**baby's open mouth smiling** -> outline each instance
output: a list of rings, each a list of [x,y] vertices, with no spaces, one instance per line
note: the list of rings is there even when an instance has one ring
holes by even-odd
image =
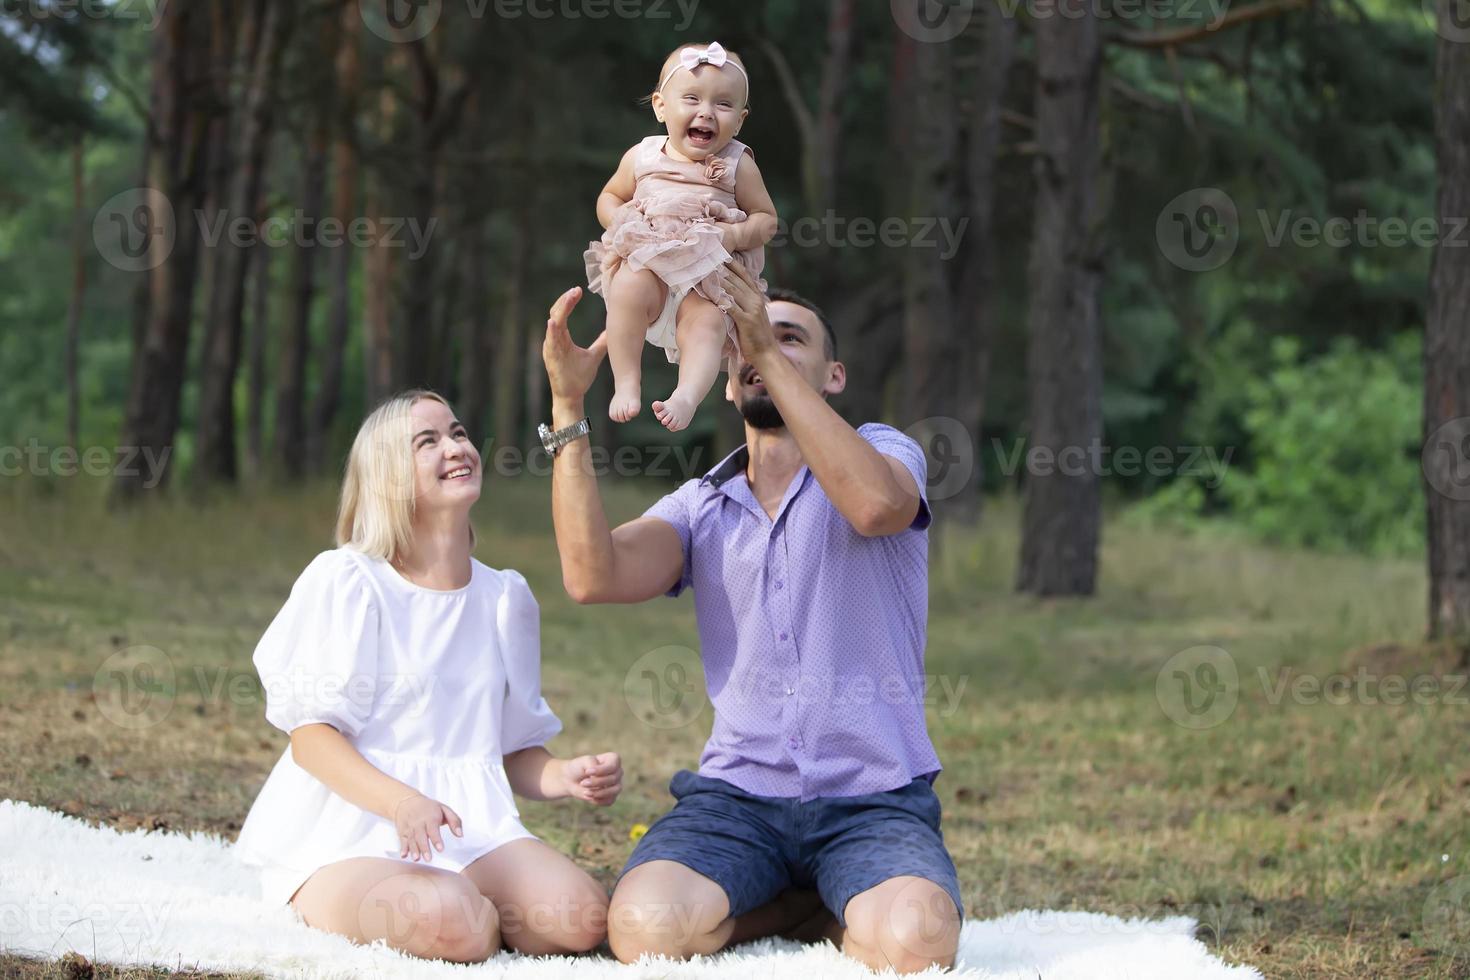
[[[715,136],[715,130],[702,127],[690,127],[686,132],[686,136],[690,143],[697,146],[707,146],[711,144]]]

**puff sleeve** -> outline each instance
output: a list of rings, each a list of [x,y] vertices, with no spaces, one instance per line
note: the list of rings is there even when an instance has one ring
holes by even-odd
[[[253,660],[264,687],[267,722],[286,733],[313,722],[329,724],[351,739],[370,719],[377,683],[377,644],[379,615],[370,583],[351,557],[338,550],[319,554],[296,581],[286,602],[257,645]]]
[[[539,606],[523,576],[514,570],[505,570],[501,574],[506,578],[497,609],[499,644],[504,661],[507,683],[501,726],[501,750],[503,755],[543,744],[562,730],[562,724],[541,695],[540,619]]]

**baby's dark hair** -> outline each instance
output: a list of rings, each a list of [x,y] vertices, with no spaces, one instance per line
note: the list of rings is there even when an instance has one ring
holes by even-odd
[[[680,45],[669,52],[661,66],[659,80],[659,86],[666,83],[667,77],[673,74],[669,67],[670,62],[682,51],[689,48],[700,48],[707,47],[709,42],[689,42]],[[748,80],[748,68],[742,57],[735,51],[726,49],[727,56],[734,61],[739,63],[742,68],[746,70]],[[646,105],[650,103],[653,95],[661,89],[657,87],[639,100],[639,104]],[[747,80],[747,87],[745,108],[749,109],[751,104],[750,93],[750,87]]]
[[[828,362],[837,361],[837,338],[834,330],[824,311],[814,303],[793,290],[774,287],[767,290],[767,297],[770,302],[785,302],[802,307],[814,314],[822,326],[824,333],[824,356]]]

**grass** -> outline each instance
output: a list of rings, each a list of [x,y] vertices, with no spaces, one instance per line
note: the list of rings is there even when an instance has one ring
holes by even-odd
[[[1441,903],[1470,862],[1470,713],[1451,664],[1421,643],[1425,585],[1420,563],[1309,554],[1149,526],[1118,513],[1106,523],[1101,594],[1092,600],[1041,601],[1012,593],[1018,522],[1014,504],[997,501],[979,529],[935,535],[928,669],[943,682],[930,713],[930,730],[946,770],[937,785],[970,916],[989,917],[1026,908],[1075,908],[1129,915],[1189,914],[1201,920],[1201,937],[1226,961],[1252,963],[1271,977],[1470,977],[1470,910]],[[250,658],[255,642],[308,559],[328,545],[334,489],[323,485],[293,494],[252,492],[195,503],[157,502],[128,515],[107,514],[90,485],[0,484],[0,793],[123,828],[204,829],[232,837],[287,737],[266,725]],[[628,772],[623,797],[610,809],[524,803],[527,825],[610,884],[631,848],[629,830],[668,809],[667,779],[696,762],[710,723],[707,709],[683,727],[661,727],[625,680],[640,655],[669,645],[698,649],[691,598],[621,608],[579,608],[564,596],[551,534],[546,481],[527,477],[490,484],[476,515],[482,561],[523,571],[542,604],[545,691],[567,728],[550,746],[560,754],[618,749]],[[173,666],[172,696],[150,707],[148,727],[119,727],[106,678],[141,661]],[[1174,667],[1196,683],[1213,681],[1207,668],[1169,658],[1202,645],[1222,649],[1238,675],[1199,729],[1189,727]],[[661,490],[646,482],[604,487],[613,519],[634,516]],[[1452,677],[1399,703],[1374,678],[1448,674]],[[0,975],[75,976],[75,967],[0,956]],[[164,977],[161,971],[99,969],[99,976]],[[1310,686],[1337,673],[1344,678],[1323,697]]]

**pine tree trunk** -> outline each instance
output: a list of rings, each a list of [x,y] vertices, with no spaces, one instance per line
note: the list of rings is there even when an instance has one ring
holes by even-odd
[[[192,215],[203,205],[204,192],[202,167],[210,110],[201,90],[209,59],[209,11],[204,4],[165,4],[153,38],[153,71],[150,112],[156,148],[149,156],[150,186],[166,198],[175,216],[174,248],[149,273],[149,313],[138,350],[120,437],[120,453],[129,455],[115,477],[113,500],[119,504],[138,498],[149,479],[148,468],[137,465],[138,454],[149,454],[160,466],[159,484],[166,481],[172,468],[173,442],[179,427],[180,407],[200,253],[200,237]],[[151,233],[149,247],[160,253],[168,245],[165,236]],[[150,226],[160,228],[164,216],[151,209]]]
[[[351,320],[350,276],[356,249],[345,244],[332,250],[329,259],[329,309],[327,337],[321,356],[321,380],[311,417],[308,441],[310,463],[316,468],[328,467],[327,440],[340,405],[344,362]],[[338,130],[333,149],[333,215],[345,227],[356,218],[358,169],[357,154],[353,136],[357,106],[356,94],[360,75],[360,12],[355,4],[347,3],[342,9],[336,67],[336,90],[339,101],[337,116]]]
[[[955,312],[955,416],[970,442],[969,447],[949,446],[945,465],[965,465],[955,454],[969,452],[970,473],[963,485],[955,486],[946,506],[949,518],[968,525],[979,521],[984,478],[982,432],[990,373],[991,354],[998,317],[997,307],[995,203],[996,199],[996,166],[1001,138],[1001,113],[1015,52],[1017,23],[995,4],[984,4],[978,66],[971,94],[972,106],[967,118],[961,163],[964,179],[962,215],[968,219],[956,263]]]
[[[1432,264],[1425,356],[1425,446],[1423,459],[1426,478],[1429,582],[1429,635],[1456,645],[1465,663],[1470,663],[1470,311],[1470,249],[1437,245]],[[1470,212],[1470,46],[1443,38],[1439,41],[1436,95],[1436,136],[1439,174],[1438,213],[1442,229],[1451,229]],[[1440,0],[1438,16],[1447,21],[1452,0]]]
[[[1101,365],[1099,300],[1101,277],[1100,217],[1096,204],[1100,165],[1099,109],[1101,53],[1097,16],[1084,6],[1075,16],[1038,18],[1034,23],[1037,49],[1037,121],[1036,202],[1029,275],[1029,323],[1030,449],[1048,455],[1027,472],[1018,589],[1039,595],[1090,595],[1095,591],[1100,530],[1100,476],[1089,463],[1091,446],[1101,441]]]
[[[217,261],[202,363],[196,449],[196,473],[203,482],[235,482],[238,476],[235,406],[235,385],[240,360],[251,246],[226,232],[215,246]],[[248,80],[239,99],[235,123],[235,164],[225,182],[224,220],[252,217],[264,182],[275,84],[290,21],[282,0],[257,0],[246,9],[247,29],[260,41],[242,60],[239,74]]]
[[[373,407],[386,398],[399,382],[392,343],[392,301],[396,251],[386,239],[383,219],[387,206],[387,180],[380,170],[370,170],[366,180],[365,214],[376,237],[365,258],[364,318],[365,322],[364,352],[365,387],[367,406]],[[397,111],[397,102],[393,87],[385,83],[380,90],[376,127],[377,142],[381,145],[388,144],[393,135]],[[389,57],[389,69],[402,60],[402,46],[395,46]]]
[[[310,322],[316,287],[316,265],[320,249],[316,241],[318,217],[322,213],[326,165],[326,125],[324,116],[316,121],[309,136],[304,160],[300,201],[304,224],[299,232],[300,242],[295,249],[291,294],[291,307],[282,336],[277,363],[273,453],[281,475],[290,482],[304,477],[307,456],[305,416],[307,363],[310,351]]]
[[[80,451],[80,388],[78,362],[82,308],[86,289],[86,277],[85,194],[84,138],[78,136],[72,145],[73,211],[73,278],[68,310],[64,364],[67,404],[67,437],[69,445]]]
[[[267,393],[265,381],[270,318],[271,276],[270,264],[273,249],[257,242],[250,251],[251,291],[250,331],[247,358],[246,461],[248,474],[259,475],[264,464],[264,422]],[[263,199],[256,208],[257,226],[265,220],[268,211]]]

